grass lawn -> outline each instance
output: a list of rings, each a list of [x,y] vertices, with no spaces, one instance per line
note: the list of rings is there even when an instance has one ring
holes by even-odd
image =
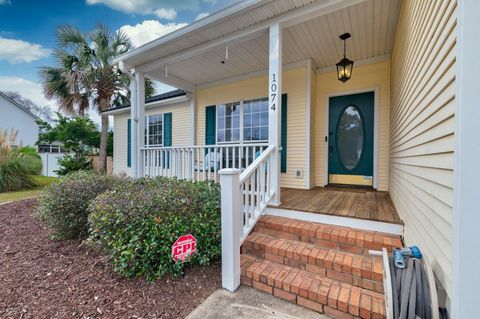
[[[29,198],[36,197],[40,194],[43,188],[60,179],[56,177],[38,176],[34,176],[34,180],[37,182],[38,186],[33,189],[20,191],[0,193],[0,203],[5,202],[20,200]]]

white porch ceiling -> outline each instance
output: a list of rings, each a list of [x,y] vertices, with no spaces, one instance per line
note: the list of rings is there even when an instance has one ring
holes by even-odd
[[[392,51],[400,5],[400,0],[367,0],[339,10],[305,21],[298,19],[295,24],[285,27],[283,31],[283,64],[290,64],[311,58],[319,68],[332,66],[342,57],[343,45],[338,36],[348,31],[353,37],[347,41],[347,56],[355,61],[388,54]],[[225,59],[225,44],[218,45],[202,53],[170,64],[158,65],[145,74],[158,80],[172,84],[186,83],[195,86],[203,85],[229,78],[268,69],[268,31],[264,29],[248,37],[229,44],[228,60]],[[300,0],[275,0],[221,23],[214,27],[204,31],[194,33],[185,38],[161,46],[161,52],[153,49],[128,61],[129,63],[140,64],[151,63],[157,59],[167,57],[174,53],[222,36],[280,15],[297,8],[306,7],[321,0],[314,1]],[[166,77],[165,67],[169,69]],[[223,65],[222,60],[226,61]]]

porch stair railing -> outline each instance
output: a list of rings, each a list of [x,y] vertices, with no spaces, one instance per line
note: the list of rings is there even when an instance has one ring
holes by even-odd
[[[264,212],[268,205],[275,195],[275,189],[271,184],[273,171],[272,156],[276,150],[275,146],[271,145],[242,172],[238,169],[232,168],[220,170],[221,198],[222,248],[222,286],[226,289],[233,292],[237,289],[240,284],[240,248],[260,217]]]

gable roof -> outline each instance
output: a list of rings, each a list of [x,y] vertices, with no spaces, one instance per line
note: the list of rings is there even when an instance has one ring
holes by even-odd
[[[6,94],[1,91],[0,92],[0,96],[1,96],[11,103],[16,106],[29,115],[35,119],[35,120],[40,119],[37,115],[34,114],[28,109],[13,99],[11,98]]]

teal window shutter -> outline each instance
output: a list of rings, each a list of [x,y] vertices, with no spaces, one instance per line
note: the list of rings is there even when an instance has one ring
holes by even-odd
[[[281,144],[282,148],[281,153],[281,173],[286,173],[287,171],[287,94],[282,94],[281,115]]]
[[[163,141],[163,145],[164,147],[168,147],[172,146],[172,113],[166,113],[164,114],[163,123],[163,128],[164,132]],[[168,151],[164,160],[166,161],[166,166],[164,162],[164,167],[169,168],[170,166],[170,155]]]
[[[163,122],[164,128],[164,138],[163,145],[167,147],[170,146],[172,146],[172,113],[165,113],[164,116],[164,124]]]
[[[205,138],[205,144],[208,145],[212,145],[216,144],[216,107],[217,106],[213,105],[211,106],[207,106],[206,109],[206,119]]]
[[[127,122],[127,167],[131,167],[131,119],[128,119]]]

